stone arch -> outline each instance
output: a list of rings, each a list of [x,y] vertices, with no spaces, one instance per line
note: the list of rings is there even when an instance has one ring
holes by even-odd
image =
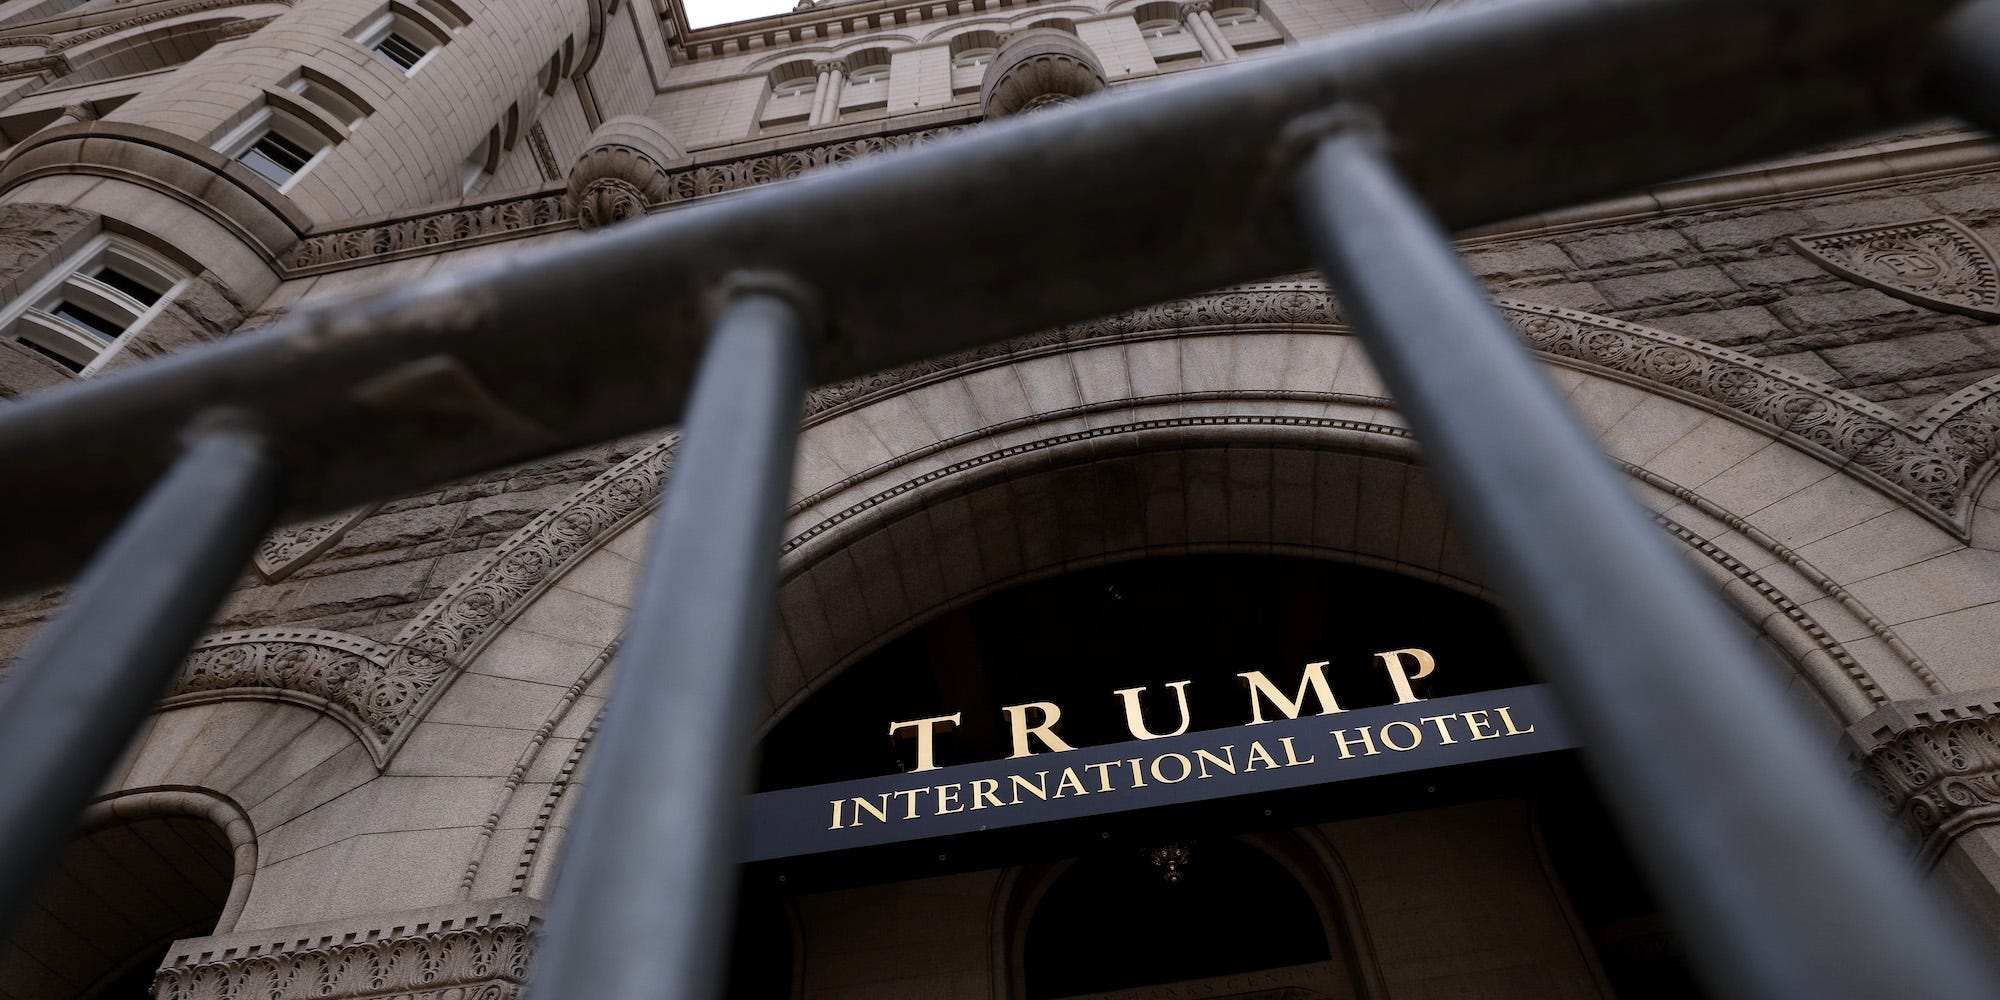
[[[256,865],[256,843],[241,808],[226,798],[198,791],[153,788],[107,797],[92,804],[46,876],[47,882],[27,906],[0,946],[0,978],[9,996],[122,995],[147,980],[172,941],[231,930],[242,913]]]
[[[365,747],[348,727],[321,712],[289,700],[263,699],[180,704],[155,712],[84,817],[86,826],[166,815],[199,816],[222,831],[235,867],[217,934],[312,920],[313,901],[325,897],[338,884],[328,866],[337,861],[315,847],[338,839],[338,824],[328,824],[320,808],[373,780],[379,772]]]
[[[1483,594],[1483,575],[1457,544],[1401,424],[1353,341],[1333,328],[1198,322],[1182,311],[1172,335],[1135,322],[1116,333],[1047,338],[816,394],[802,448],[781,577],[782,634],[771,677],[766,724],[887,638],[993,589],[1097,563],[1169,552],[1250,550],[1348,559]],[[1785,523],[1763,527],[1730,509],[1766,478],[1791,483],[1813,517],[1842,526],[1887,513],[1932,538],[1937,525],[1801,449],[1689,399],[1573,365],[1551,370],[1623,463],[1660,518],[1752,625],[1769,637],[1836,730],[1892,699],[1941,691],[1944,682],[1864,602],[1788,544]],[[456,591],[481,595],[475,617],[454,616],[452,592],[426,614],[459,624],[450,639],[476,672],[484,655],[515,661],[531,650],[562,650],[551,680],[569,684],[618,636],[644,549],[644,508],[671,465],[672,439],[644,452],[523,532],[539,544],[493,556],[494,571],[471,573]],[[939,539],[965,535],[986,503],[1004,559],[984,562],[977,548],[940,555]],[[1352,522],[1323,536],[1299,514],[1328,507],[1312,493],[1322,479],[1347,493],[1331,504]],[[553,788],[541,808],[540,845],[559,836],[569,799]],[[1116,499],[1158,496],[1178,521],[1146,536],[1148,512]],[[1105,472],[1107,462],[1154,469],[1158,482]],[[582,755],[577,742],[556,740],[540,753],[569,753],[568,776]],[[1802,513],[1764,500],[1757,515],[1788,523]],[[504,623],[521,613],[534,642],[511,639]],[[521,860],[533,881],[546,877],[543,849]],[[1830,484],[1837,504],[1795,488],[1798,482]],[[1232,514],[1227,488],[1257,502]],[[906,567],[926,564],[933,579],[919,583]],[[595,715],[597,686],[576,702]],[[1113,524],[1102,511],[1126,510],[1129,523]]]
[[[1990,455],[1966,449],[1953,422],[2000,399],[1962,394],[1906,427],[1878,408],[1725,349],[1569,310],[1505,302],[1516,323],[1559,367],[1552,373],[1595,407],[1607,440],[1653,483],[1655,505],[1694,525],[1690,530],[1741,548],[1739,562],[1751,571],[1782,562],[1786,584],[1801,587],[1795,606],[1839,619],[1837,631],[1924,679],[1888,691],[1896,697],[1935,691],[1945,683],[1887,628],[1875,612],[1837,581],[1955,548],[1951,510],[1970,510],[1960,487],[1991,467]],[[1087,350],[1114,348],[1137,356],[1192,334],[1190,355],[1211,354],[1240,335],[1246,357],[1292,336],[1305,348],[1283,358],[1282,388],[1320,380],[1388,413],[1382,392],[1315,282],[1273,282],[1177,301],[816,390],[808,402],[808,444],[833,422],[860,415],[859,426],[925,427],[911,403],[948,382],[975,385],[1084,357]],[[616,540],[645,514],[671,466],[674,438],[669,435],[537,518],[453,584],[375,655],[382,679],[402,694],[390,701],[380,753],[390,757],[445,687],[540,596],[558,590],[608,544],[628,563],[642,552]],[[1784,483],[1850,493],[1840,530],[1873,513],[1897,540],[1896,552],[1857,560],[1843,553],[1825,573],[1787,547],[1801,543],[1795,514],[1776,532],[1743,531],[1751,522],[1727,510],[1737,501],[1769,505],[1752,487],[1764,471]],[[856,484],[869,463],[849,469],[815,456],[802,459],[798,512]],[[976,434],[1019,435],[1033,408],[1023,402],[986,422],[952,416],[947,428],[960,448]],[[1940,492],[1923,492],[1920,482],[1890,480],[1903,467],[1935,468],[1953,461],[1969,470]],[[1228,369],[1202,360],[1203,406],[1245,396]],[[1661,436],[1698,429],[1732,465],[1707,461],[1695,449]],[[593,625],[592,651],[571,669],[571,678],[616,634],[616,621]],[[1090,390],[1114,410],[1133,392],[1126,386]],[[1802,619],[1780,608],[1766,608],[1752,619]],[[1727,494],[1712,504],[1681,482]],[[215,638],[214,645],[257,640],[245,635]],[[1044,406],[1050,420],[1069,419]]]

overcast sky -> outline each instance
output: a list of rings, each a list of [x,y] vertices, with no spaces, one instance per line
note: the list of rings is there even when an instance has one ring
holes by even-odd
[[[697,28],[724,23],[744,20],[776,13],[790,12],[796,4],[796,0],[684,0],[691,27]]]

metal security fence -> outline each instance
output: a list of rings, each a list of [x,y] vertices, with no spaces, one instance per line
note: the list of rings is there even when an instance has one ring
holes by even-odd
[[[9,476],[0,584],[13,591],[85,569],[0,696],[0,911],[16,911],[264,531],[276,522],[422,488],[513,462],[683,420],[685,433],[531,989],[536,998],[709,997],[719,993],[751,701],[769,643],[777,546],[802,387],[1317,262],[1345,305],[1535,655],[1584,736],[1596,776],[1719,994],[1758,997],[2000,997],[1980,950],[1932,902],[1832,754],[1769,680],[1745,634],[1659,536],[1452,251],[1445,229],[1492,222],[1890,126],[1953,107],[1986,124],[2000,122],[2000,0],[1965,6],[1939,0],[1541,0],[1386,26],[1186,80],[985,127],[944,142],[620,226],[595,237],[290,315],[271,328],[29,400],[0,412],[0,466]]]

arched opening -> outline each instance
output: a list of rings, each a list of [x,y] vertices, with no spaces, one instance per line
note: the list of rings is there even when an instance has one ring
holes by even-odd
[[[1308,892],[1272,858],[1233,839],[1216,839],[1106,852],[1067,865],[1043,894],[1030,919],[1025,937],[1024,982],[1026,1000],[1041,1000],[1199,980],[1325,962],[1332,958],[1325,930]]]
[[[235,870],[234,850],[224,830],[205,817],[170,815],[134,819],[89,829],[69,842],[47,881],[0,948],[0,992],[11,1000],[125,1000],[151,996],[152,975],[174,940],[214,933],[231,899]]]

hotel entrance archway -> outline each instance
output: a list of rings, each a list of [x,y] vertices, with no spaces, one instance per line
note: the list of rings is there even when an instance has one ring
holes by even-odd
[[[798,997],[864,987],[1015,998],[1126,997],[1169,986],[1202,996],[1372,997],[1457,983],[1481,996],[1661,996],[1648,983],[1685,983],[1674,942],[1615,839],[1603,836],[1599,806],[1567,753],[909,843],[754,865],[749,879],[797,913]],[[938,766],[1007,757],[1011,738],[1003,707],[1033,700],[1062,705],[1059,737],[1079,748],[1131,740],[1117,688],[1187,680],[1189,731],[1237,731],[1247,716],[1242,670],[1266,670],[1288,687],[1306,663],[1323,660],[1345,706],[1386,704],[1396,692],[1369,654],[1393,648],[1427,647],[1439,666],[1415,688],[1426,699],[1533,683],[1491,604],[1456,589],[1358,565],[1285,556],[1223,554],[1149,559],[1096,567],[994,592],[889,641],[818,689],[766,735],[761,787],[776,790],[915,769],[915,743],[887,736],[890,721],[958,713],[964,721],[935,739]],[[1150,706],[1148,719],[1164,731],[1178,722],[1171,699]]]

